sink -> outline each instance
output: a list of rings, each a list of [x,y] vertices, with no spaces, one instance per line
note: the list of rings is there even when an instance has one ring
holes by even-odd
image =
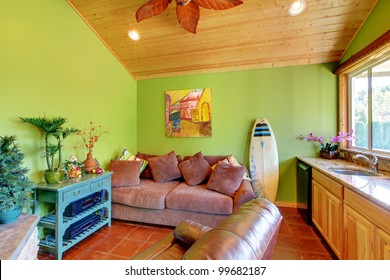
[[[329,168],[329,170],[330,170],[337,173],[345,175],[365,176],[376,176],[379,175],[374,172],[369,170],[358,169],[354,168]]]

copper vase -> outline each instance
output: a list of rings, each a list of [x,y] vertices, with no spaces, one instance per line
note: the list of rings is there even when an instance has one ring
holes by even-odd
[[[98,163],[97,162],[93,157],[92,152],[88,152],[86,160],[82,163],[84,163],[84,169],[86,173],[93,173],[93,170],[97,168],[98,167]]]

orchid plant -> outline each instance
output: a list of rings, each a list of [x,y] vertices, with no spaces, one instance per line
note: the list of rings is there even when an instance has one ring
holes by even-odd
[[[302,135],[298,138],[305,141],[316,142],[320,143],[321,147],[321,151],[327,151],[325,152],[336,151],[339,147],[338,143],[340,143],[344,141],[344,140],[348,141],[352,141],[356,138],[352,129],[350,132],[344,132],[346,133],[338,132],[338,135],[335,136],[330,138],[330,142],[324,143],[324,141],[323,136],[319,136],[317,137],[312,133],[306,136]]]

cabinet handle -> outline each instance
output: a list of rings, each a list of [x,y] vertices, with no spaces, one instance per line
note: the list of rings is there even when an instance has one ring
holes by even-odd
[[[98,185],[98,187],[100,187],[104,185],[104,182],[99,182]]]
[[[80,194],[80,190],[78,190],[76,194],[76,192],[73,192],[73,195],[76,196]]]

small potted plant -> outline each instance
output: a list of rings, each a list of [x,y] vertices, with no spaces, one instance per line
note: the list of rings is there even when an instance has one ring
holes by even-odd
[[[338,143],[340,143],[344,141],[344,140],[349,141],[353,141],[351,140],[355,139],[354,132],[352,129],[351,132],[344,132],[346,133],[339,132],[337,136],[331,137],[329,142],[325,143],[324,144],[323,136],[319,136],[317,137],[312,133],[306,136],[300,135],[299,139],[306,141],[314,142],[318,142],[321,146],[320,153],[320,157],[328,159],[336,159],[338,156],[338,147],[339,149]]]
[[[83,162],[84,164],[84,169],[86,173],[99,173],[99,174],[103,172],[103,170],[99,165],[96,159],[94,159],[93,154],[93,150],[95,146],[95,144],[99,141],[102,136],[109,133],[108,129],[107,129],[100,125],[95,125],[91,120],[89,123],[90,126],[88,130],[82,131],[77,132],[77,135],[79,135],[83,138],[84,145],[87,151],[87,157],[85,161]]]
[[[22,162],[24,155],[17,146],[15,136],[0,136],[0,223],[4,224],[13,222],[18,218],[21,213],[23,208],[27,209],[31,207],[33,203],[32,195],[32,189],[34,185],[29,179],[27,173],[28,173],[28,169],[22,166]]]
[[[73,128],[64,128],[63,126],[68,120],[64,117],[56,117],[50,118],[46,117],[26,118],[21,118],[22,121],[33,125],[39,129],[43,133],[45,140],[45,153],[44,153],[48,169],[44,171],[44,177],[47,183],[50,184],[57,183],[64,179],[66,172],[65,170],[61,169],[62,159],[62,142],[69,136],[75,133],[79,132],[79,129]],[[55,158],[58,153],[58,161],[55,165]]]

